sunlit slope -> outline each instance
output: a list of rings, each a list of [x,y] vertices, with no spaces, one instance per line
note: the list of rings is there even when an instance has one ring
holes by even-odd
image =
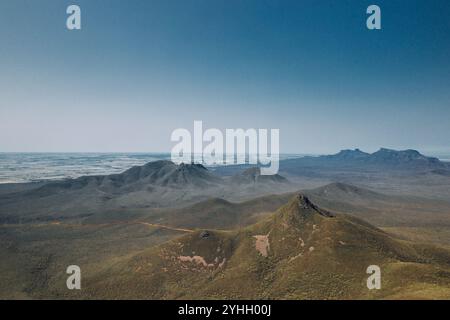
[[[85,298],[130,298],[151,299],[186,298],[203,299],[207,298],[270,299],[338,299],[393,298],[450,298],[450,255],[448,251],[430,246],[421,246],[398,240],[361,220],[344,215],[334,215],[315,206],[304,195],[297,195],[270,217],[244,229],[232,231],[198,231],[145,251],[132,257],[118,262],[106,271],[84,280],[84,289],[76,295]],[[382,290],[368,290],[366,268],[374,264],[380,266],[382,274]]]

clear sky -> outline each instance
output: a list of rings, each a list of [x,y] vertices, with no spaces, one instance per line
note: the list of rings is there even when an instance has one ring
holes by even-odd
[[[206,128],[279,128],[282,153],[329,153],[345,148],[359,148],[369,151],[382,147],[415,148],[425,152],[450,151],[450,1],[362,0],[305,0],[283,1],[253,0],[70,0],[0,0],[0,151],[75,151],[108,152],[117,151],[158,152],[171,150],[170,133],[177,128],[192,129],[194,120],[202,120]],[[66,9],[69,4],[78,4],[82,11],[82,31],[66,30]],[[380,5],[382,13],[382,30],[370,31],[366,28],[366,8],[371,4]]]

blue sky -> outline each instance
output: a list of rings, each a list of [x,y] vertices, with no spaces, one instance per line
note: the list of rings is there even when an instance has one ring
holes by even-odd
[[[177,128],[192,129],[194,120],[203,120],[205,128],[279,128],[282,153],[329,153],[345,148],[359,148],[370,151],[383,147],[414,148],[430,153],[450,151],[450,2],[446,0],[416,1],[298,0],[294,1],[236,0],[147,0],[96,0],[48,1],[1,0],[0,5],[0,151],[61,151],[124,152],[171,151],[170,133]],[[66,9],[69,4],[78,4],[82,11],[82,31],[66,30]],[[366,8],[371,4],[380,5],[382,13],[382,30],[370,31],[366,28]]]

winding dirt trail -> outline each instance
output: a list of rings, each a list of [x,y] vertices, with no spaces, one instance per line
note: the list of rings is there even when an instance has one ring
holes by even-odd
[[[146,225],[152,227],[161,228],[174,231],[178,231],[183,232],[192,233],[195,231],[191,229],[189,229],[179,228],[167,226],[166,225],[154,224],[146,222],[138,222],[138,223]]]
[[[157,224],[146,222],[138,221],[120,222],[116,222],[96,224],[76,224],[66,223],[58,221],[53,221],[48,223],[28,224],[6,224],[0,225],[0,227],[22,227],[26,226],[31,227],[57,226],[70,227],[105,227],[117,225],[126,225],[139,224],[144,225],[149,227],[158,228],[174,231],[182,232],[187,233],[192,233],[196,230],[181,228],[173,227],[165,225]]]

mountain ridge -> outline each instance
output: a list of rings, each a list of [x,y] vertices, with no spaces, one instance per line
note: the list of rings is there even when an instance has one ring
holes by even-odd
[[[0,222],[15,223],[21,221],[32,221],[36,219],[50,220],[54,217],[74,217],[98,214],[98,212],[132,208],[145,208],[174,207],[184,204],[190,204],[213,197],[246,198],[272,193],[274,189],[285,190],[292,187],[285,178],[280,176],[265,178],[265,176],[249,175],[251,181],[254,177],[258,182],[234,183],[232,179],[226,179],[200,164],[178,164],[165,160],[157,160],[141,166],[135,166],[119,174],[100,176],[86,176],[58,181],[51,181],[35,188],[0,195]],[[247,178],[239,174],[235,177],[242,177]]]
[[[425,156],[416,150],[410,149],[397,151],[392,149],[380,148],[378,151],[371,153],[364,152],[359,149],[352,150],[348,149],[342,150],[336,154],[317,156],[307,156],[298,158],[282,160],[280,163],[280,172],[286,174],[320,176],[326,176],[335,172],[339,175],[339,170],[351,171],[356,172],[367,171],[380,174],[387,171],[394,171],[398,173],[412,173],[417,174],[425,172],[431,172],[437,170],[446,170],[450,169],[450,164],[439,160],[438,158]]]

